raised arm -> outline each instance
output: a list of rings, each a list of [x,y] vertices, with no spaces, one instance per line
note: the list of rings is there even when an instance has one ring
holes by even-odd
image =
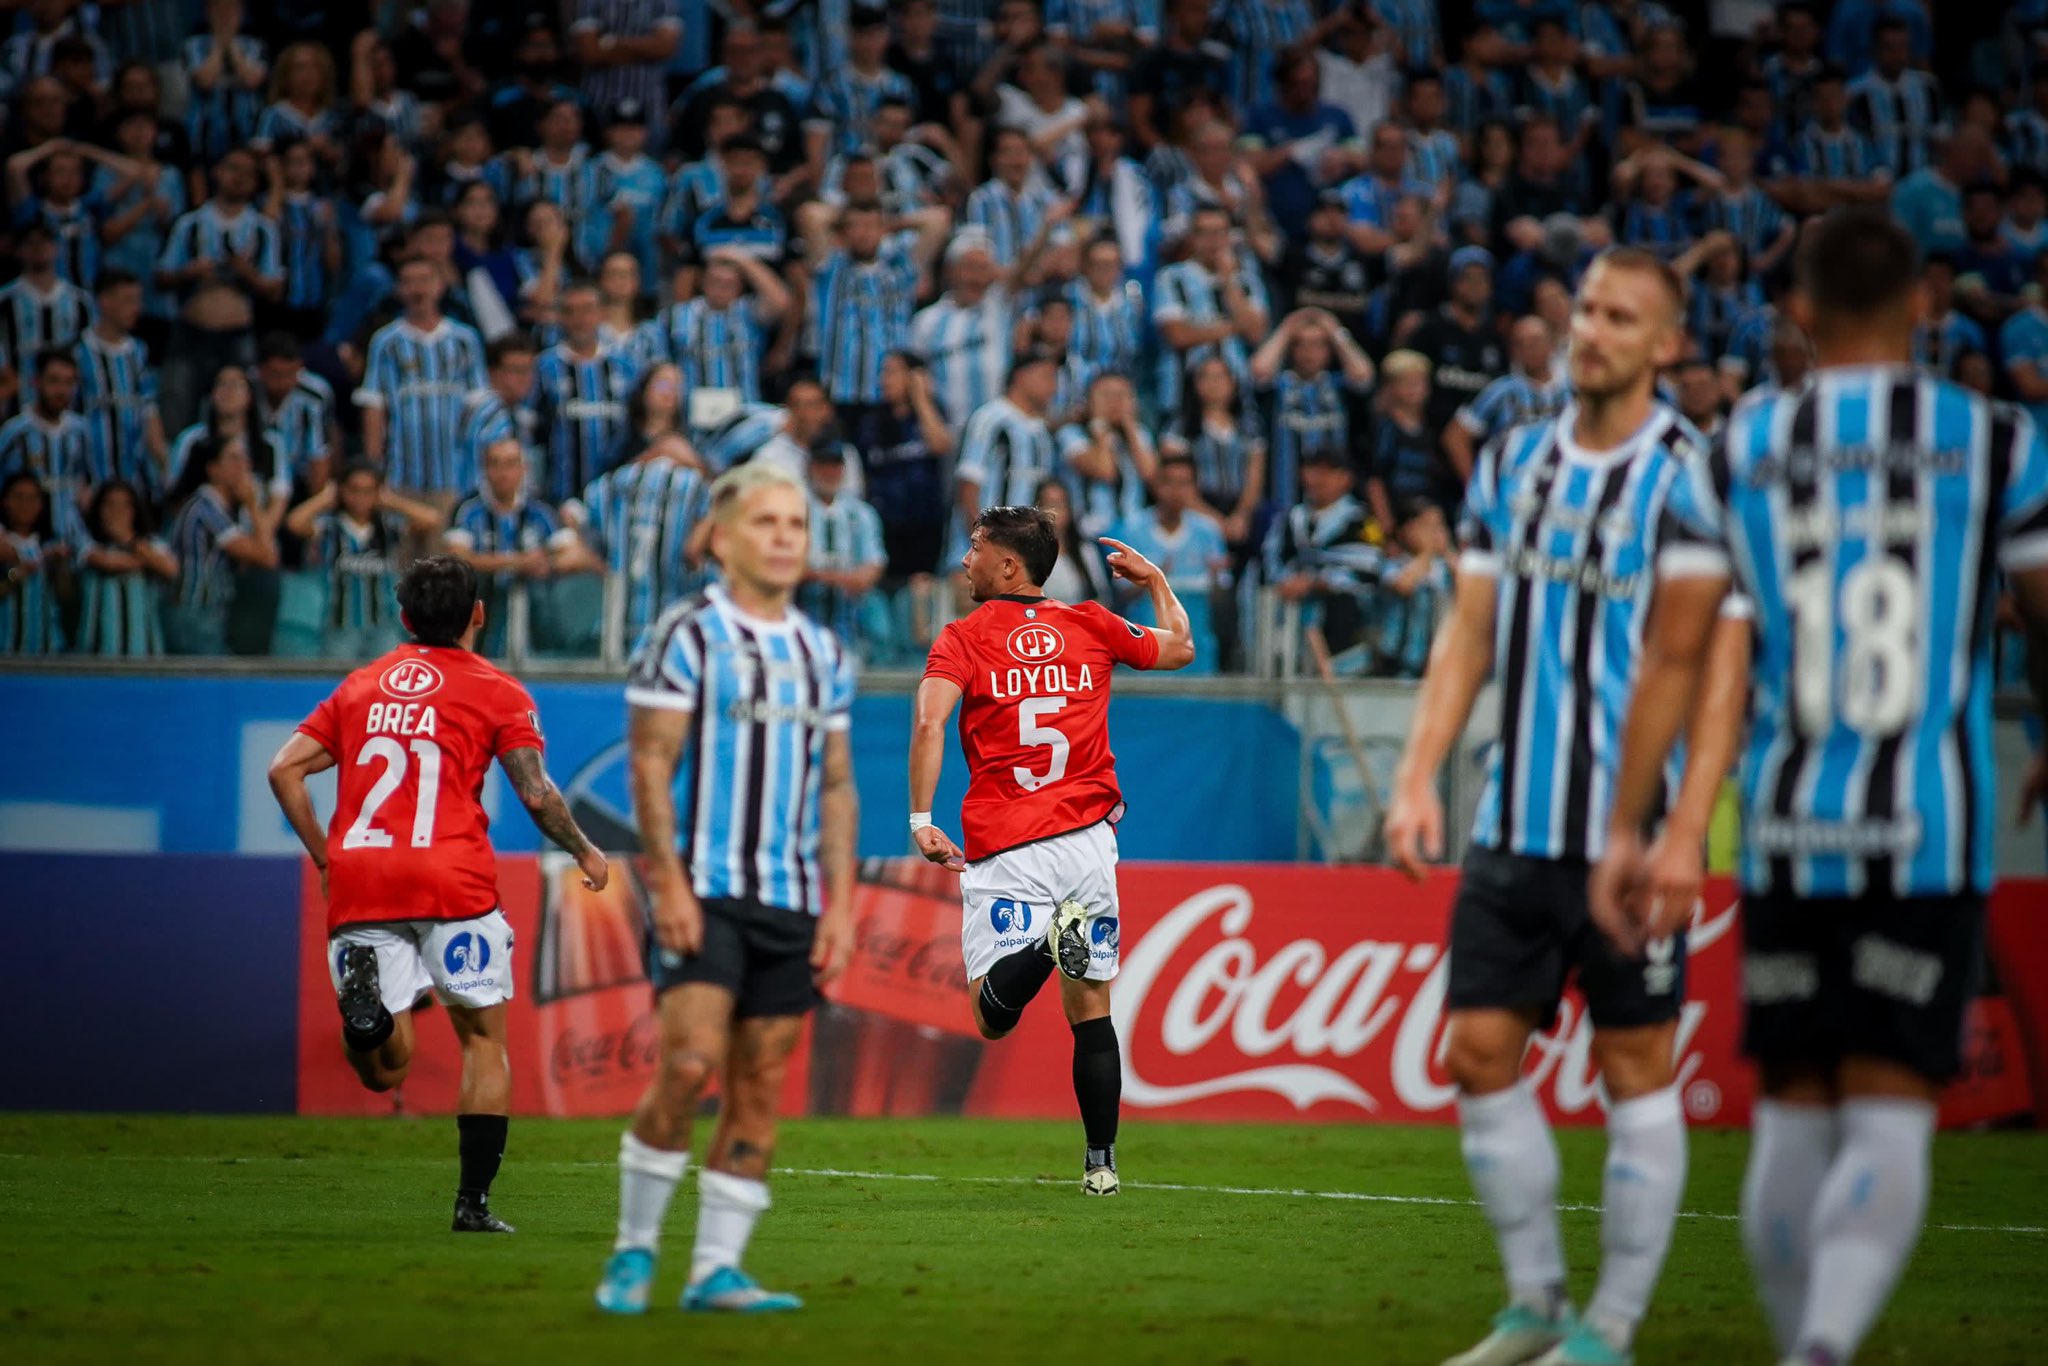
[[[909,757],[910,827],[919,852],[927,859],[957,873],[965,870],[964,854],[941,829],[931,823],[931,809],[943,765],[948,722],[963,693],[959,685],[949,679],[928,675],[922,680],[915,695],[911,744]]]
[[[1176,671],[1193,662],[1196,653],[1190,620],[1164,572],[1128,545],[1108,537],[1100,537],[1100,542],[1111,549],[1108,564],[1113,574],[1148,593],[1155,618],[1161,624],[1150,631],[1158,641],[1159,653],[1152,670]]]
[[[1469,568],[1458,574],[1453,613],[1436,637],[1420,691],[1409,740],[1395,773],[1393,803],[1386,822],[1386,841],[1396,866],[1416,881],[1424,876],[1425,860],[1441,859],[1444,848],[1444,815],[1436,787],[1438,773],[1469,718],[1476,696],[1493,667],[1497,582],[1492,575]]]
[[[584,886],[593,891],[602,891],[608,883],[608,864],[604,855],[595,848],[573,817],[560,790],[549,777],[539,750],[529,746],[516,748],[500,756],[500,764],[536,827],[559,847],[576,859],[584,878]]]

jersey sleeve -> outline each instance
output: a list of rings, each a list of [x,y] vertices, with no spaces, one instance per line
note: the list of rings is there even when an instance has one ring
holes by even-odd
[[[338,761],[342,758],[341,745],[335,694],[330,694],[295,729],[313,740]]]
[[[2009,573],[2048,567],[2048,444],[2030,414],[2023,413],[2014,430],[2014,447],[2005,488],[1999,493],[2000,566]]]
[[[516,749],[529,748],[545,753],[545,741],[541,730],[536,706],[527,690],[514,680],[507,678],[502,683],[501,698],[497,705],[498,715],[492,746],[494,757],[502,758]]]
[[[1685,461],[1674,482],[1661,517],[1656,565],[1658,577],[1667,579],[1728,577],[1732,571],[1725,539],[1726,508],[1723,491],[1728,487],[1728,449],[1724,438],[1718,435],[1704,458]]]
[[[1459,571],[1497,578],[1500,572],[1500,542],[1505,539],[1505,527],[1500,523],[1502,508],[1499,492],[1499,474],[1504,438],[1498,438],[1482,449],[1475,462],[1458,528],[1461,553]]]
[[[1098,604],[1081,604],[1081,610],[1086,611],[1095,625],[1100,642],[1119,663],[1140,671],[1152,669],[1157,663],[1160,651],[1158,637],[1150,630],[1130,622]]]
[[[698,707],[704,663],[701,637],[687,619],[668,623],[665,633],[650,632],[639,644],[629,666],[627,700],[630,706],[692,712]]]
[[[926,678],[941,678],[954,683],[964,691],[968,687],[971,665],[962,631],[957,622],[950,623],[942,629],[929,652],[925,674]]]

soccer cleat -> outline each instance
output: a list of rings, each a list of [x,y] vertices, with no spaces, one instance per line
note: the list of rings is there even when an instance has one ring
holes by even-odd
[[[1047,939],[1060,974],[1071,980],[1082,980],[1087,973],[1091,951],[1087,931],[1088,909],[1077,901],[1067,900],[1058,904],[1049,926]]]
[[[1118,1175],[1114,1167],[1107,1166],[1091,1167],[1085,1172],[1082,1184],[1083,1194],[1091,1196],[1114,1196],[1119,1194],[1120,1186]]]
[[[455,1204],[452,1231],[459,1233],[514,1233],[514,1227],[502,1221],[490,1211],[486,1204],[470,1201],[458,1196]]]
[[[652,1251],[641,1248],[627,1248],[615,1252],[607,1261],[602,1279],[596,1293],[596,1304],[604,1312],[621,1315],[641,1314],[647,1311],[655,1261]]]
[[[349,945],[343,948],[338,1000],[345,1031],[354,1036],[365,1038],[378,1034],[387,1016],[381,997],[376,949],[366,945]]]
[[[1558,1344],[1536,1360],[1533,1366],[1634,1366],[1632,1353],[1615,1349],[1602,1334],[1584,1322],[1575,1325]]]
[[[691,1312],[727,1312],[748,1314],[786,1312],[803,1308],[801,1299],[791,1294],[767,1291],[736,1267],[723,1267],[686,1289],[681,1300],[681,1308]]]
[[[1469,1350],[1445,1360],[1441,1366],[1525,1366],[1563,1342],[1576,1326],[1568,1307],[1557,1318],[1546,1318],[1526,1305],[1512,1304],[1495,1316],[1492,1330],[1486,1338]]]

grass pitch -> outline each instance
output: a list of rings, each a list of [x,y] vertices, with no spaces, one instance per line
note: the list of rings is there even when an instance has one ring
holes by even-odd
[[[654,1311],[639,1321],[600,1316],[590,1298],[615,1219],[617,1123],[516,1120],[493,1205],[521,1231],[511,1238],[455,1238],[446,1231],[454,1174],[453,1121],[0,1115],[0,1360],[11,1362],[653,1362],[974,1362],[1432,1362],[1476,1339],[1502,1295],[1489,1230],[1469,1199],[1452,1130],[1368,1126],[1295,1128],[1128,1124],[1119,1147],[1125,1194],[1104,1202],[1080,1196],[1074,1126],[977,1120],[805,1121],[788,1124],[778,1158],[788,1165],[748,1260],[764,1283],[806,1296],[804,1313],[744,1320],[685,1315],[674,1308],[694,1226],[694,1188],[686,1183],[672,1211]],[[2048,1362],[2048,1139],[1991,1133],[1941,1139],[1930,1230],[1863,1362]],[[1638,1353],[1641,1362],[1765,1362],[1770,1354],[1732,1222],[1745,1143],[1741,1134],[1695,1131],[1685,1217]],[[1598,1246],[1599,1132],[1565,1131],[1565,1220],[1575,1298],[1589,1297]],[[1335,1199],[1312,1191],[1400,1198]]]

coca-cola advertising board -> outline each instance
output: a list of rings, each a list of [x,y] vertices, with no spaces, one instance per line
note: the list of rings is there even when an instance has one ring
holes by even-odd
[[[1276,865],[1128,864],[1120,871],[1122,970],[1114,991],[1127,1115],[1186,1119],[1327,1122],[1451,1122],[1454,1094],[1440,1065],[1446,964],[1442,946],[1457,875],[1445,870],[1417,887],[1387,870]],[[957,878],[918,859],[863,865],[856,958],[808,1029],[784,1099],[787,1113],[1064,1117],[1072,1112],[1069,1033],[1050,990],[1008,1040],[984,1045],[971,1026],[960,959]],[[510,1011],[515,1111],[551,1115],[618,1115],[632,1108],[656,1058],[652,999],[639,963],[645,891],[626,867],[603,895],[582,890],[566,859],[516,856],[500,859],[500,890],[517,945],[518,994]],[[1994,977],[2001,990],[1972,1006],[1966,1072],[1943,1101],[1946,1124],[2024,1120],[2048,1087],[2048,883],[2013,881],[1993,900]],[[1675,1047],[1681,1098],[1693,1123],[1737,1126],[1748,1119],[1752,1074],[1739,1057],[1739,906],[1730,883],[1709,883],[1693,922],[1688,996]],[[387,1113],[395,1098],[363,1092],[339,1053],[317,878],[308,876],[303,899],[299,1109],[308,1113]],[[1552,1117],[1562,1123],[1598,1123],[1602,1104],[1582,1002],[1568,995],[1556,1023],[1531,1046],[1527,1069]],[[453,1110],[458,1063],[450,1032],[429,1009],[418,1020],[419,1057],[395,1103],[419,1113]]]

